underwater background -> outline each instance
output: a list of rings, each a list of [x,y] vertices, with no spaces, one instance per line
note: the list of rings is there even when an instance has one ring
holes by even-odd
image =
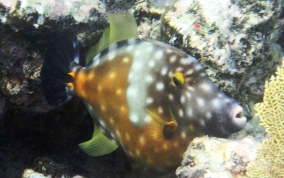
[[[0,177],[31,177],[36,175],[40,177],[148,177],[152,175],[133,171],[131,163],[121,148],[108,155],[97,157],[88,156],[77,145],[92,138],[93,128],[93,122],[83,102],[76,97],[64,105],[54,108],[48,105],[43,96],[40,84],[40,74],[45,52],[55,33],[67,29],[72,29],[77,35],[80,45],[80,58],[85,59],[88,51],[92,45],[97,43],[108,23],[108,14],[118,12],[133,14],[138,25],[139,39],[149,38],[160,41],[174,46],[197,58],[214,84],[225,93],[240,103],[244,109],[244,114],[249,120],[244,130],[231,136],[227,139],[204,137],[194,139],[185,154],[184,159],[175,173],[177,177],[284,177],[283,163],[283,138],[279,133],[283,133],[282,110],[283,97],[281,91],[283,72],[279,69],[277,81],[272,88],[280,87],[279,91],[272,91],[266,83],[282,64],[284,39],[283,33],[284,25],[284,2],[280,0],[169,0],[165,1],[153,0],[122,1],[116,0],[87,0],[83,1],[71,0],[46,1],[32,0],[27,1],[19,0],[0,0],[0,101]],[[258,150],[270,150],[269,153],[278,153],[269,158],[264,157],[265,163],[257,163]],[[262,142],[264,138],[272,140],[278,144],[271,146],[271,141]],[[259,104],[256,108],[258,115],[254,109],[256,103],[261,103],[265,106]],[[279,134],[269,132],[269,130],[277,130]],[[268,142],[270,147],[260,148]],[[268,99],[262,99],[265,92]],[[265,155],[265,151],[260,151],[261,155]],[[281,159],[275,161],[274,156]],[[267,116],[272,116],[269,121]],[[259,115],[261,120],[259,124]]]

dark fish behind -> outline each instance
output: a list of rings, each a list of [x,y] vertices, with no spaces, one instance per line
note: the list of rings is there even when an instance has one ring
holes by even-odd
[[[50,46],[41,72],[43,89],[44,94],[50,105],[57,106],[70,98],[72,92],[83,99],[96,124],[94,136],[90,141],[80,144],[80,147],[88,153],[95,156],[110,153],[119,145],[124,149],[125,153],[137,162],[150,168],[165,171],[175,170],[181,162],[182,155],[193,138],[206,135],[225,137],[242,129],[246,122],[242,108],[238,103],[221,92],[209,79],[201,66],[195,58],[176,48],[157,41],[130,39],[117,42],[102,51],[93,58],[86,67],[82,67],[77,64],[78,58],[78,43],[75,35],[65,33],[58,36]]]

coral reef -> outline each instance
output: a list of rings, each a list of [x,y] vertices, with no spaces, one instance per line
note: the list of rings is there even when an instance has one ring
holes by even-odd
[[[33,171],[33,169],[25,169],[23,174],[22,178],[31,178],[35,177],[40,178],[56,177],[67,178],[83,178],[82,176],[78,175],[71,176],[68,174],[72,171],[68,170],[68,168],[67,166],[55,163],[54,161],[48,158],[37,158],[34,162],[35,166]],[[36,172],[37,171],[39,172]],[[39,173],[40,172],[42,173]]]
[[[200,137],[194,139],[189,146],[183,157],[182,165],[176,170],[176,174],[179,178],[192,177],[215,177],[230,178],[235,177],[239,178],[246,177],[245,173],[246,165],[255,159],[256,155],[257,148],[259,143],[255,141],[252,137],[247,137],[241,140],[229,140],[217,138]]]
[[[248,165],[247,170],[247,175],[250,177],[271,177],[275,178],[284,176],[284,163],[283,159],[284,153],[283,146],[284,148],[284,140],[283,136],[284,130],[283,120],[284,112],[284,94],[283,90],[284,80],[284,59],[283,57],[282,67],[277,69],[276,76],[272,76],[269,82],[265,81],[265,91],[262,103],[258,103],[254,106],[260,119],[260,124],[263,125],[269,137],[270,138],[265,139],[262,144],[258,151],[257,157],[255,161]]]
[[[65,29],[72,29],[77,35],[80,42],[80,56],[83,60],[90,46],[95,44],[107,25],[107,14],[113,12],[128,12],[134,14],[139,26],[140,38],[148,38],[157,39],[174,45],[184,50],[198,58],[208,73],[210,78],[229,95],[246,104],[247,108],[260,100],[263,93],[263,81],[268,78],[282,59],[283,36],[276,42],[281,30],[283,34],[283,20],[278,20],[279,16],[283,19],[283,9],[284,1],[270,0],[252,0],[216,1],[210,0],[202,1],[198,0],[186,1],[183,6],[179,5],[184,1],[169,0],[165,1],[155,0],[120,1],[115,0],[95,1],[61,0],[57,1],[21,0],[0,0],[0,33],[1,37],[0,48],[0,136],[1,143],[0,152],[0,175],[8,177],[20,177],[24,169],[31,167],[32,161],[38,157],[46,156],[58,162],[74,166],[74,172],[88,177],[97,176],[125,175],[130,171],[113,164],[124,155],[120,153],[104,158],[95,159],[87,157],[77,150],[77,144],[90,138],[92,134],[86,111],[76,99],[71,101],[70,105],[54,109],[48,106],[44,100],[40,88],[39,73],[47,45],[53,38],[53,33]],[[260,127],[256,132],[255,126],[257,122],[247,125],[248,131],[233,138],[239,138],[256,133],[259,137],[264,138]],[[248,108],[246,115],[252,113]],[[119,160],[119,164],[124,161]]]
[[[6,8],[10,9],[8,13],[10,14],[13,13],[13,15],[21,17],[25,16],[28,14],[37,13],[38,17],[33,26],[38,27],[44,23],[46,18],[54,19],[63,16],[72,16],[76,22],[81,22],[85,21],[90,20],[90,11],[97,11],[97,13],[104,14],[106,13],[106,4],[100,1],[94,1],[88,0],[84,1],[70,0],[63,0],[55,1],[51,0],[43,1],[38,0],[20,1],[14,0],[10,1],[4,0],[0,0],[0,4],[1,4]],[[1,21],[5,23],[6,19],[5,16],[9,14],[2,15]],[[17,3],[19,4],[17,7]]]
[[[223,91],[230,93],[235,97],[245,103],[254,99],[260,100],[263,92],[260,81],[269,76],[260,75],[259,70],[263,71],[265,68],[266,74],[275,70],[277,64],[281,63],[281,58],[272,58],[271,51],[273,50],[280,51],[276,53],[282,53],[280,49],[272,45],[278,38],[280,30],[273,27],[278,22],[278,18],[281,12],[281,6],[280,1],[274,1],[268,0],[262,1],[224,0],[220,1],[212,0],[194,0],[190,1],[184,0],[179,0],[174,4],[174,8],[172,8],[164,14],[163,23],[163,38],[170,43],[183,48],[200,60],[212,80],[220,86]],[[265,62],[271,68],[267,68],[261,64],[265,61]],[[242,89],[242,96],[238,95]]]

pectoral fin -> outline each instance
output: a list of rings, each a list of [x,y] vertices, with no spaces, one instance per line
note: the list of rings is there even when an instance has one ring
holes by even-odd
[[[109,139],[96,127],[94,129],[94,133],[92,139],[86,142],[79,144],[79,147],[88,154],[92,156],[100,156],[111,153],[113,151],[118,147],[118,145]]]
[[[177,123],[172,114],[172,120],[167,121],[155,113],[149,110],[147,110],[147,111],[150,116],[155,122],[152,122],[151,125],[151,130],[150,128],[151,136],[155,139],[171,139],[177,127]]]

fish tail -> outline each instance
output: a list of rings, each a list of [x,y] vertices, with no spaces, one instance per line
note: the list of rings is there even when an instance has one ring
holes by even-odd
[[[76,35],[71,31],[65,31],[54,35],[54,39],[50,44],[46,52],[43,64],[41,71],[41,86],[43,94],[45,98],[49,105],[54,106],[58,106],[63,104],[72,98],[72,96],[66,84],[73,81],[72,76],[68,75],[79,63],[79,52],[78,41]]]

